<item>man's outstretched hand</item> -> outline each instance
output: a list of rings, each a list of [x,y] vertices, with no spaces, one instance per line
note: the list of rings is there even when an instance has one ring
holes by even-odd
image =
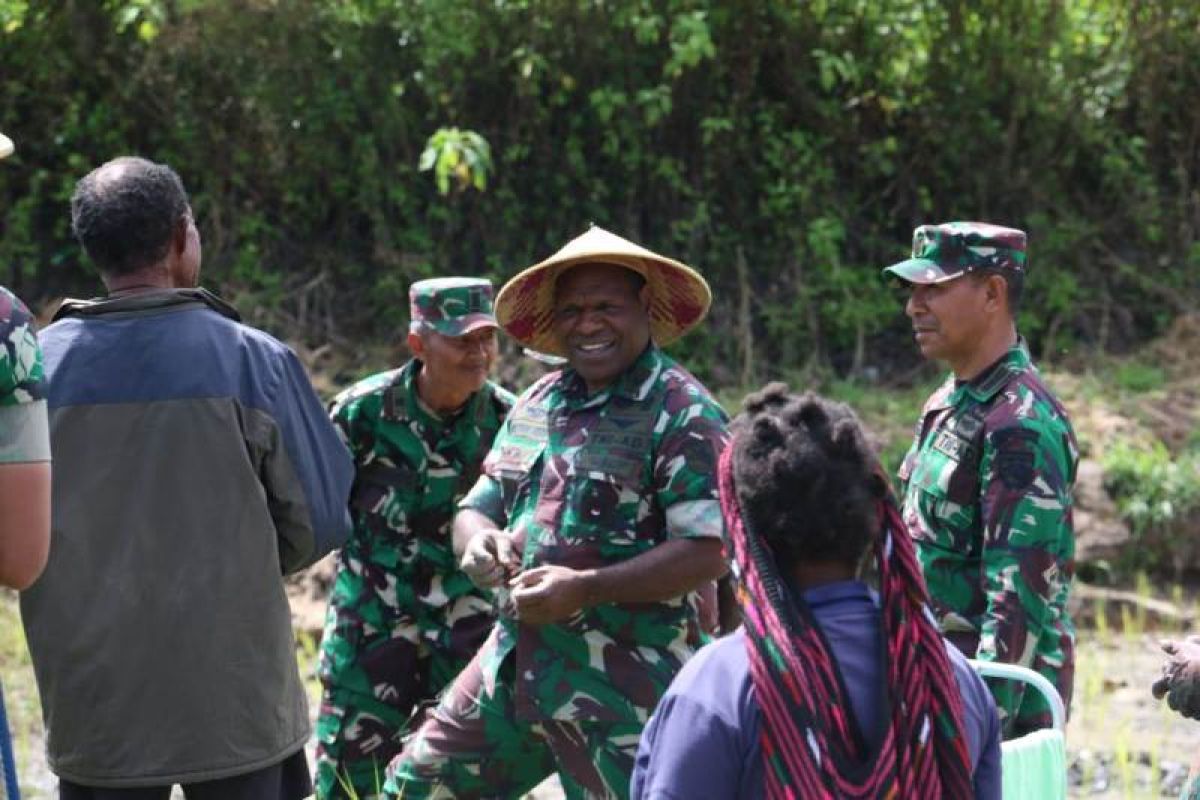
[[[1200,636],[1191,636],[1183,640],[1166,640],[1160,643],[1169,658],[1162,664],[1162,674],[1151,687],[1154,697],[1160,699],[1165,696],[1170,707],[1188,718],[1200,720]]]

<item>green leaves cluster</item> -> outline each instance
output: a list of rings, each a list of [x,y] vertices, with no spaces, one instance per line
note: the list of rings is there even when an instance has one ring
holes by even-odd
[[[717,297],[709,324],[685,341],[689,365],[717,384],[742,380],[744,353],[755,381],[804,373],[873,375],[907,371],[916,360],[898,300],[879,279],[879,268],[904,257],[915,224],[977,217],[1025,228],[1030,234],[1032,271],[1022,324],[1040,356],[1082,347],[1118,348],[1152,334],[1200,299],[1200,164],[1194,141],[1200,126],[1200,5],[1182,0],[1046,3],[1039,0],[765,0],[500,0],[486,4],[420,0],[128,0],[51,4],[0,0],[0,124],[19,149],[0,171],[0,279],[34,300],[93,291],[95,283],[69,235],[66,204],[75,180],[102,160],[131,151],[172,163],[190,188],[204,239],[208,282],[259,305],[258,321],[317,342],[383,336],[403,326],[407,283],[444,272],[509,277],[595,222],[700,268]]]
[[[1191,448],[1174,457],[1161,442],[1154,440],[1150,445],[1121,441],[1105,452],[1103,459],[1106,487],[1134,534],[1144,546],[1136,551],[1148,562],[1137,565],[1154,569],[1173,567],[1177,574],[1195,553],[1195,525],[1200,516],[1200,449]]]
[[[493,169],[490,145],[477,132],[460,130],[454,127],[439,129],[430,137],[420,158],[419,171],[433,171],[440,195],[447,195],[453,187],[460,191],[473,187],[480,191],[486,190],[488,178]]]

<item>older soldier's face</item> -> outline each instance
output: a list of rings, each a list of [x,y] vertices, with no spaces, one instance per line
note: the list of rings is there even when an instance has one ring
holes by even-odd
[[[970,361],[986,332],[988,323],[987,305],[988,293],[985,285],[968,275],[938,284],[910,284],[908,288],[910,293],[905,308],[906,315],[910,318],[915,338],[923,356],[946,362],[952,367]]]
[[[639,275],[622,267],[609,264],[584,264],[572,268],[559,278],[556,287],[553,329],[566,352],[570,363],[584,380],[590,392],[598,391],[608,386],[638,359],[651,340],[646,290]]]
[[[421,359],[428,378],[448,392],[465,397],[481,389],[488,377],[498,349],[495,327],[488,326],[457,337],[447,336],[432,330],[422,331],[419,335],[418,355]]]

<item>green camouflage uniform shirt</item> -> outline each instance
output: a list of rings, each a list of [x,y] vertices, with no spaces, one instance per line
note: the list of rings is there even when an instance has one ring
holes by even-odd
[[[355,529],[341,553],[328,609],[319,670],[326,687],[407,706],[435,695],[442,685],[417,690],[425,696],[409,697],[411,690],[395,685],[403,669],[397,648],[415,651],[419,644],[441,654],[461,653],[457,667],[466,664],[490,626],[493,602],[460,571],[453,552],[450,528],[456,503],[477,480],[481,463],[514,400],[513,394],[488,381],[452,419],[441,419],[419,401],[415,385],[419,362],[414,359],[400,369],[374,375],[347,389],[334,400],[331,417],[354,457],[357,477],[349,500]],[[458,669],[449,667],[436,683],[445,684]]]
[[[727,416],[699,382],[653,345],[610,387],[589,397],[581,376],[569,369],[547,375],[522,395],[485,461],[483,476],[460,506],[478,511],[514,533],[524,570],[547,564],[579,569],[598,568],[628,560],[674,538],[720,537],[722,529],[716,477],[717,459],[727,440]],[[480,657],[486,683],[494,684],[503,660],[515,650],[515,704],[517,719],[644,724],[667,686],[701,640],[694,594],[662,602],[633,605],[608,604],[585,609],[562,623],[539,626],[525,625],[503,614]]]
[[[911,448],[900,471],[904,494],[903,516],[915,541],[933,604],[944,634],[970,657],[1032,667],[1055,684],[1068,708],[1072,692],[1075,632],[1066,607],[1074,565],[1072,494],[1078,457],[1074,433],[1062,406],[1042,382],[1021,341],[994,365],[969,382],[956,382],[952,377],[927,401]],[[1007,682],[991,687],[1002,716],[1015,721],[1020,729],[1049,723],[1049,708],[1035,692],[1024,697],[1019,684]]]
[[[46,403],[44,397],[42,356],[36,339],[33,318],[26,306],[4,287],[0,287],[0,463],[44,462],[50,459]]]

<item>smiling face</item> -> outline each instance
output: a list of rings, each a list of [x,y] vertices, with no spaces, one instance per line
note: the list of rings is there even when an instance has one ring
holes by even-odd
[[[439,395],[448,398],[447,406],[452,407],[466,400],[472,394],[482,388],[487,379],[498,350],[496,327],[488,325],[456,337],[446,336],[431,329],[409,334],[409,345],[415,356],[422,360],[422,369],[429,383],[438,390]]]
[[[650,341],[650,321],[648,309],[648,289],[640,275],[623,267],[610,264],[587,263],[574,267],[557,278],[552,328],[571,364],[584,380],[590,393],[607,387],[638,359]]]

